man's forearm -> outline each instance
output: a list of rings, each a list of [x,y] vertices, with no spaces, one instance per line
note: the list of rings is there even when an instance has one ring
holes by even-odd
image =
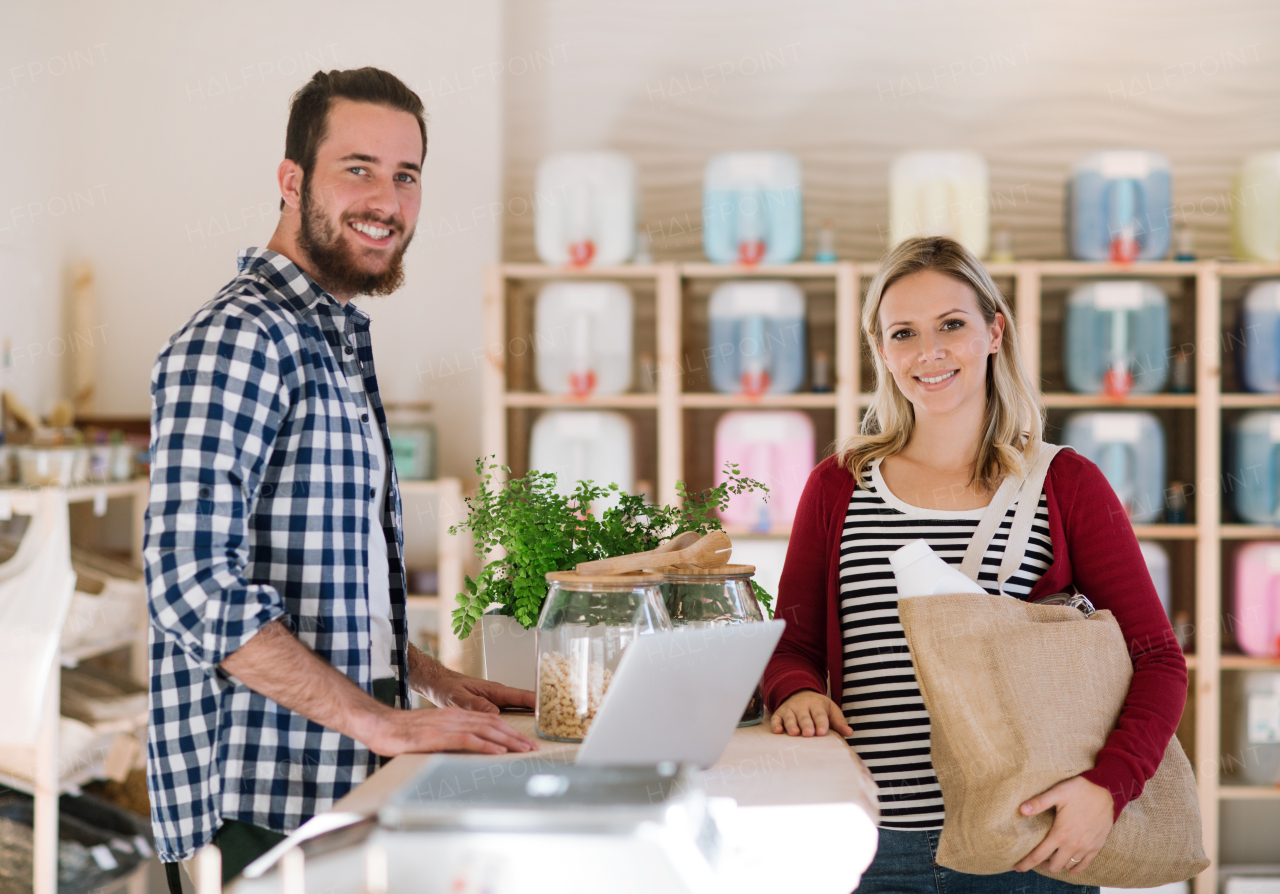
[[[410,688],[422,695],[428,695],[428,690],[438,681],[442,674],[452,673],[436,660],[426,654],[413,644],[409,642],[407,655],[409,672],[409,682]]]
[[[351,680],[303,644],[276,620],[263,628],[243,646],[221,662],[220,667],[260,694],[322,726],[333,729],[367,745],[375,724],[384,713],[391,710],[363,691]]]

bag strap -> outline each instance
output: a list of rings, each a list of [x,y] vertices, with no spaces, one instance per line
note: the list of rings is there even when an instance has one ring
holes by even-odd
[[[1005,516],[1008,507],[1012,502],[1019,490],[1022,481],[1006,476],[984,512],[973,534],[962,561],[960,571],[972,580],[977,581],[982,558],[987,547]]]
[[[986,509],[966,551],[960,570],[976,582],[982,558],[1006,514],[1008,507],[1016,495],[1019,499],[998,574],[998,587],[1002,590],[1005,581],[1020,567],[1029,539],[1043,486],[1053,459],[1060,450],[1072,448],[1043,443],[1040,454],[1031,466],[1025,478],[1020,481],[1007,477]]]

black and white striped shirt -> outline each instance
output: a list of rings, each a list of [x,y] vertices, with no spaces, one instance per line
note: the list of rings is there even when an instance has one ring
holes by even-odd
[[[841,627],[844,668],[842,709],[854,733],[849,742],[869,768],[879,788],[882,827],[907,830],[942,829],[944,813],[941,791],[930,760],[930,721],[921,696],[898,615],[896,582],[888,559],[892,551],[922,537],[939,556],[958,567],[984,510],[947,511],[922,509],[905,504],[888,490],[880,473],[880,460],[875,460],[851,498],[842,537],[840,559]],[[1042,491],[1022,565],[1005,583],[1004,594],[1023,599],[1053,562],[1046,499]],[[997,575],[1018,501],[1011,504],[983,558],[978,582],[991,594],[997,593]]]

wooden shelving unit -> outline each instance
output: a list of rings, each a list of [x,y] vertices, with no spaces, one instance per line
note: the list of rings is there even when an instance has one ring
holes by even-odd
[[[482,448],[503,463],[524,449],[517,440],[527,436],[528,422],[509,415],[551,408],[613,408],[654,414],[656,496],[663,502],[675,500],[675,483],[687,476],[696,487],[699,470],[688,465],[688,438],[712,436],[694,414],[741,408],[794,408],[825,415],[836,444],[857,432],[858,419],[871,398],[859,328],[860,299],[877,268],[874,263],[809,263],[753,268],[696,263],[665,263],[572,270],[529,264],[494,265],[485,271],[485,343],[491,346],[483,378]],[[1251,280],[1280,277],[1280,266],[1213,261],[1118,264],[1065,261],[1019,261],[986,265],[1011,302],[1027,369],[1041,385],[1051,424],[1064,413],[1084,409],[1145,409],[1177,420],[1182,437],[1167,441],[1169,477],[1195,482],[1193,523],[1134,525],[1139,538],[1166,542],[1182,562],[1174,584],[1194,619],[1195,643],[1188,713],[1195,721],[1183,743],[1196,768],[1207,852],[1217,863],[1219,800],[1279,797],[1273,790],[1220,785],[1217,772],[1222,763],[1219,725],[1222,672],[1277,665],[1223,653],[1224,550],[1245,539],[1280,539],[1280,528],[1225,523],[1221,486],[1223,411],[1280,407],[1280,395],[1239,394],[1224,348],[1234,305]],[[809,319],[810,345],[819,332],[833,344],[834,392],[770,396],[756,401],[686,387],[688,362],[702,346],[685,344],[691,312],[698,312],[708,290],[726,279],[784,279],[835,304],[828,320]],[[530,357],[507,347],[518,334],[531,332],[531,300],[543,282],[564,279],[621,281],[649,300],[657,371],[655,391],[581,401],[534,393],[527,370]],[[1135,395],[1123,399],[1067,393],[1061,370],[1061,312],[1065,292],[1082,281],[1120,277],[1153,279],[1170,293],[1175,344],[1194,344],[1194,393]],[[1196,894],[1216,892],[1216,872],[1206,872],[1196,880]],[[823,456],[830,445],[818,443]]]
[[[128,636],[61,651],[47,683],[39,738],[33,749],[32,778],[23,778],[0,774],[0,783],[34,796],[33,863],[33,894],[57,894],[58,798],[64,792],[78,793],[81,784],[105,776],[103,755],[97,755],[91,763],[70,768],[60,767],[59,736],[61,692],[61,669],[101,655],[129,649],[132,676],[143,683],[147,680],[147,628],[144,615],[141,625]],[[124,499],[130,501],[131,564],[141,569],[143,524],[149,491],[148,479],[141,478],[128,481],[63,488],[67,504],[92,503],[96,515],[104,514],[108,501]],[[17,514],[29,514],[32,497],[39,489],[2,488],[0,494],[8,509]],[[124,883],[131,894],[142,894],[146,889],[147,860]],[[133,732],[146,725],[146,714],[115,725],[116,732]]]
[[[451,669],[463,671],[465,660],[463,643],[453,634],[451,618],[455,595],[463,590],[463,544],[459,538],[449,535],[448,528],[462,520],[465,514],[460,480],[455,477],[427,481],[400,480],[400,487],[407,561],[411,555],[415,540],[434,535],[435,566],[437,585],[433,593],[410,593],[407,597],[411,640],[415,631],[412,624],[416,612],[435,612],[439,661]]]

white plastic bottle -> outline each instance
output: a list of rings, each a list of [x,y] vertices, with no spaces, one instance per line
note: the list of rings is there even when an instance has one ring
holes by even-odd
[[[958,593],[986,594],[984,590],[975,582],[937,555],[923,539],[917,539],[895,551],[889,560],[894,572],[900,598],[928,595]]]

